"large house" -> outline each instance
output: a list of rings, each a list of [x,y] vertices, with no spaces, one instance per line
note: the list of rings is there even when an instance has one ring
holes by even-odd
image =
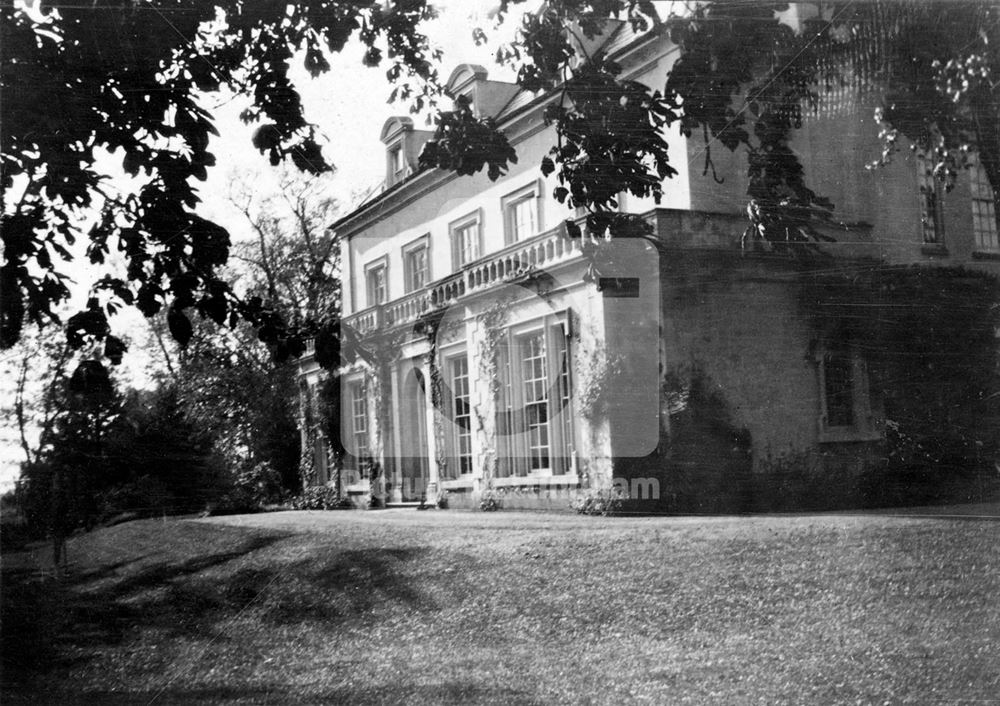
[[[417,167],[421,147],[432,135],[405,117],[389,119],[382,128],[386,186],[332,226],[342,239],[343,320],[368,343],[370,354],[340,367],[342,467],[334,474],[328,439],[304,423],[303,442],[314,454],[317,484],[337,482],[358,503],[373,495],[389,503],[432,501],[447,493],[452,505],[472,505],[501,493],[507,506],[565,506],[568,498],[618,486],[636,501],[686,509],[767,507],[767,493],[820,497],[852,488],[913,441],[903,417],[933,403],[922,397],[928,388],[906,390],[900,380],[927,381],[925,362],[904,339],[914,326],[856,321],[882,305],[891,306],[899,286],[883,278],[890,272],[920,279],[908,265],[958,267],[957,287],[989,281],[974,274],[1000,265],[1000,243],[990,187],[981,169],[967,170],[947,195],[918,154],[903,150],[888,167],[865,169],[878,152],[878,126],[872,120],[872,98],[848,86],[827,98],[794,137],[810,186],[833,201],[837,223],[820,265],[807,266],[777,254],[742,249],[739,240],[747,225],[745,156],[718,148],[712,153],[723,183],[702,174],[703,142],[666,130],[676,176],[665,181],[662,203],[622,195],[620,209],[642,216],[651,226],[659,247],[642,240],[604,242],[599,282],[587,282],[580,240],[568,239],[565,222],[582,217],[553,199],[554,177],[542,177],[539,160],[554,142],[554,128],[545,126],[541,112],[554,97],[490,79],[485,68],[467,64],[456,67],[446,85],[451,96],[466,96],[477,114],[496,118],[520,159],[500,180]],[[625,23],[606,32],[603,50],[625,68],[624,77],[659,86],[676,56],[668,37],[633,33]],[[323,373],[308,352],[300,364],[304,414],[308,417]],[[931,307],[915,325],[937,316],[950,337],[957,313]],[[971,318],[975,342],[995,336],[984,320]],[[917,357],[885,359],[891,339]]]

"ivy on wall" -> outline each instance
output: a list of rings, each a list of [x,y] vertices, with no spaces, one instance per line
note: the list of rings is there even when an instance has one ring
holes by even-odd
[[[604,342],[598,339],[589,347],[580,346],[576,367],[577,391],[576,408],[579,414],[586,419],[593,420],[606,413],[609,393],[621,385],[624,371],[623,357],[618,354],[609,353]]]
[[[480,374],[488,386],[487,408],[485,409],[479,404],[473,405],[480,431],[483,435],[486,452],[482,473],[484,488],[491,489],[497,456],[496,449],[496,412],[499,404],[501,383],[500,374],[500,349],[506,337],[505,328],[513,302],[513,296],[499,298],[475,317],[480,332],[479,347],[479,364]],[[493,421],[488,420],[492,412]]]
[[[433,431],[435,442],[436,456],[435,461],[438,468],[439,478],[446,478],[448,462],[445,444],[444,426],[441,413],[443,398],[443,383],[439,360],[438,349],[440,337],[446,333],[442,328],[442,322],[446,309],[440,308],[427,313],[420,321],[416,329],[426,337],[429,345],[425,358],[428,369],[429,384],[433,413]]]
[[[958,268],[880,266],[850,274],[806,274],[801,300],[819,340],[854,345],[868,361],[871,392],[882,399],[886,420],[886,467],[901,470],[933,467],[942,472],[962,472],[991,466],[1000,453],[1000,380],[998,361],[1000,322],[1000,283],[990,274]]]

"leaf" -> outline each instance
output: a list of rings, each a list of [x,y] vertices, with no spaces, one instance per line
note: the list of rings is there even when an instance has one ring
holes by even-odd
[[[200,264],[209,266],[224,265],[229,256],[230,236],[226,229],[213,222],[195,215],[191,215],[192,253],[194,260]]]
[[[191,323],[184,311],[173,305],[168,312],[167,319],[168,327],[172,337],[183,349],[187,346],[193,334],[193,328]]]
[[[142,164],[142,155],[136,150],[127,150],[123,158],[123,170],[128,174],[132,176],[136,176]]]
[[[339,322],[326,323],[317,333],[314,343],[316,362],[323,368],[327,370],[335,370],[346,362],[341,357],[341,327]]]
[[[107,370],[101,362],[96,360],[83,360],[77,367],[71,376],[68,385],[69,389],[72,393],[90,396],[108,396],[113,393],[113,386]]]
[[[329,71],[330,65],[320,48],[314,44],[310,44],[306,51],[304,63],[305,67],[312,77],[315,78],[321,74]]]
[[[88,308],[73,315],[67,322],[66,329],[67,341],[72,348],[77,349],[81,347],[90,339],[102,339],[107,335],[110,329],[106,315],[95,298],[91,298],[88,303]]]
[[[104,356],[110,360],[112,364],[116,366],[122,363],[123,355],[127,350],[127,345],[119,338],[113,335],[108,335],[105,340],[104,351]]]
[[[252,145],[262,153],[266,151],[271,150],[280,145],[281,138],[281,134],[277,126],[273,123],[265,123],[258,127],[254,132],[252,136]]]
[[[147,282],[142,284],[139,289],[136,304],[140,311],[145,316],[150,317],[156,314],[161,309],[162,305],[159,298],[159,287]]]
[[[198,308],[200,312],[220,325],[224,323],[229,312],[228,303],[225,296],[225,290],[221,283],[213,283],[210,294],[204,296],[198,303]]]

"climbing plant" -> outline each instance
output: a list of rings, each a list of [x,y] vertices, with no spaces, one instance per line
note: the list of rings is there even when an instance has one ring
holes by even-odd
[[[932,468],[939,473],[989,472],[1000,457],[1000,378],[997,337],[1000,326],[1000,283],[990,274],[958,268],[897,267],[881,265],[851,275],[822,273],[803,275],[802,302],[818,340],[835,340],[859,346],[868,362],[871,392],[883,401],[886,429],[885,467],[901,471]]]
[[[605,413],[609,393],[622,383],[624,369],[622,355],[609,352],[603,340],[596,339],[588,346],[581,345],[575,358],[576,366],[577,393],[575,403],[576,411],[585,418],[594,419]]]
[[[359,358],[364,378],[364,393],[374,411],[375,426],[368,429],[369,443],[368,456],[361,460],[362,470],[368,477],[371,496],[371,504],[376,506],[381,484],[384,481],[384,470],[381,460],[384,455],[386,436],[391,417],[391,383],[390,379],[392,366],[400,357],[404,331],[392,331],[378,330],[359,340],[359,351],[364,352]]]
[[[478,402],[474,407],[479,427],[484,438],[484,443],[487,450],[482,477],[487,488],[492,488],[492,481],[496,470],[497,456],[497,427],[496,420],[500,398],[501,380],[499,367],[501,347],[506,339],[506,326],[514,299],[512,293],[497,298],[485,309],[475,317],[480,335],[478,352],[480,375],[487,383],[489,392],[485,410]]]
[[[433,414],[433,430],[435,441],[435,461],[440,479],[448,477],[448,459],[446,450],[444,424],[442,412],[444,401],[444,384],[440,367],[439,352],[440,337],[446,334],[447,328],[442,326],[446,309],[442,307],[429,312],[418,323],[417,328],[428,340],[428,348],[425,358],[429,373],[429,383]]]

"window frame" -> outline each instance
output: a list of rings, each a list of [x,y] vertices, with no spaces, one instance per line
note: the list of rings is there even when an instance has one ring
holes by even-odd
[[[345,430],[351,441],[351,447],[347,452],[357,461],[358,471],[362,470],[364,459],[370,457],[370,429],[369,408],[365,383],[363,378],[347,381],[345,388],[347,395],[349,414],[345,416],[345,421],[349,426]]]
[[[389,175],[390,186],[402,181],[405,177],[407,165],[404,140],[401,138],[387,147],[387,172]]]
[[[975,253],[994,255],[1000,254],[1000,228],[997,224],[996,211],[993,189],[977,155],[973,155],[970,160],[969,176],[970,207],[972,218],[973,248]],[[980,226],[984,221],[986,225],[985,229]],[[988,238],[991,242],[987,243],[983,242]]]
[[[942,250],[946,249],[945,206],[945,195],[946,187],[943,180],[938,178],[933,174],[934,160],[921,151],[916,151],[916,158],[918,193],[920,207],[921,239],[922,247],[934,250]]]
[[[501,198],[501,208],[503,219],[505,245],[524,241],[541,233],[544,229],[542,215],[542,182],[538,178],[510,193]],[[525,235],[518,234],[515,229],[516,221],[514,214],[515,207],[526,202],[532,203],[533,210],[534,229],[532,233]]]
[[[404,245],[401,250],[403,263],[405,293],[408,294],[419,290],[425,287],[432,281],[431,270],[430,245],[430,234],[428,233]],[[417,285],[414,280],[414,272],[411,261],[412,255],[424,249],[425,257],[423,274],[424,280]]]
[[[479,208],[474,211],[454,220],[449,223],[449,237],[451,246],[453,271],[456,272],[483,257],[483,209]],[[462,255],[463,251],[458,240],[459,233],[471,225],[476,225],[475,255],[469,259],[463,261]]]
[[[364,277],[367,309],[390,301],[389,284],[389,280],[388,257],[384,255],[365,264],[363,269],[364,273]],[[372,277],[380,269],[383,273],[383,283],[384,297],[382,301],[375,301]]]
[[[454,473],[449,472],[452,481],[473,476],[475,468],[473,446],[472,401],[473,397],[471,367],[468,352],[465,347],[442,354],[442,367],[445,374],[448,410],[451,424],[449,426],[446,440],[449,459],[454,462]],[[460,362],[465,364],[464,377],[464,393],[466,408],[465,414],[460,415],[457,406],[459,394],[456,385],[455,365]],[[468,425],[464,427],[460,424],[459,417],[465,417]],[[467,449],[463,449],[463,439],[467,444]]]
[[[874,414],[870,392],[869,374],[867,363],[856,346],[842,343],[820,344],[815,351],[814,358],[817,368],[819,403],[818,425],[819,443],[843,443],[880,440],[882,436],[882,430]],[[829,422],[830,404],[827,380],[828,358],[833,355],[842,355],[846,357],[850,373],[851,423],[847,425],[834,425]]]
[[[568,327],[567,311],[506,327],[503,333],[498,358],[499,391],[496,403],[497,447],[497,485],[531,484],[546,479],[569,481],[577,474],[576,457],[576,431],[573,419],[572,339]],[[521,341],[534,334],[542,334],[544,348],[545,390],[547,466],[534,467],[531,429],[527,417],[525,389],[526,383],[523,372],[524,361],[521,355]]]

